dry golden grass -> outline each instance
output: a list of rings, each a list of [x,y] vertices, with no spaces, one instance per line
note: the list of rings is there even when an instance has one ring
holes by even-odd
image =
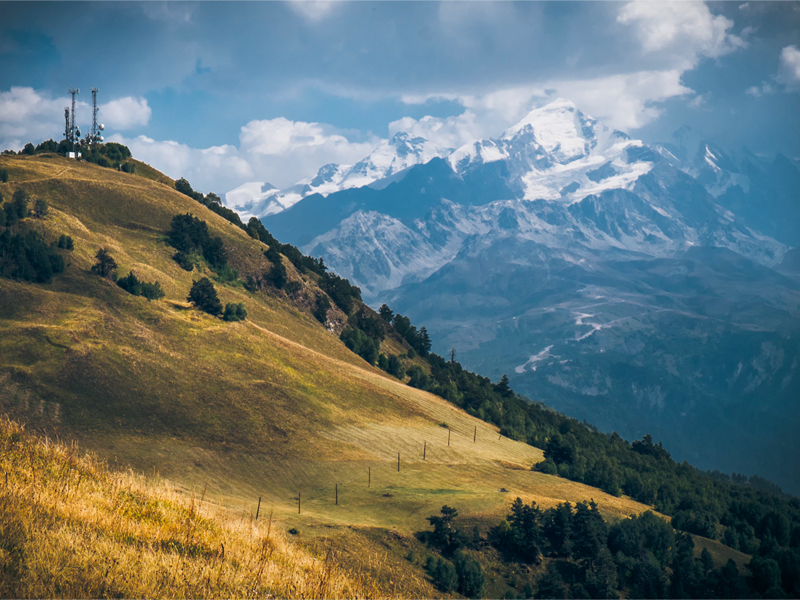
[[[5,481],[0,490],[0,597],[79,598],[127,597],[167,598],[260,597],[328,598],[333,597],[376,597],[382,594],[371,582],[344,569],[328,554],[317,558],[288,540],[268,518],[254,521],[251,514],[233,514],[200,498],[181,496],[165,482],[153,482],[131,473],[113,473],[94,457],[78,455],[76,448],[33,438],[13,421],[0,420],[0,463]]]

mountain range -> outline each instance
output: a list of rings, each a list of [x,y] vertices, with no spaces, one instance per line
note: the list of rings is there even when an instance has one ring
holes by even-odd
[[[422,139],[400,134],[352,168],[329,165],[299,190],[277,192],[246,205],[228,197],[228,205],[258,216],[273,235],[323,259],[335,271],[360,286],[366,300],[376,307],[383,302],[427,327],[442,355],[454,348],[463,364],[495,379],[505,372],[520,393],[631,439],[648,432],[697,466],[764,474],[792,491],[800,490],[800,468],[781,457],[800,449],[794,433],[800,423],[796,400],[800,395],[800,282],[796,249],[800,227],[800,171],[796,162],[779,154],[775,159],[760,158],[746,150],[728,153],[688,128],[679,129],[670,143],[647,145],[586,115],[568,100],[558,100],[534,111],[496,138],[482,140],[454,150],[441,150]]]

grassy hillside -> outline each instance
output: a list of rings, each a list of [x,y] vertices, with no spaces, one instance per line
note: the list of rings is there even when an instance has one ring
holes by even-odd
[[[255,521],[252,515],[226,511],[202,495],[188,497],[162,480],[147,479],[133,474],[111,472],[96,458],[79,454],[75,447],[36,439],[6,418],[0,420],[0,466],[7,477],[0,491],[0,597],[150,597],[332,597],[377,597],[381,592],[364,577],[342,569],[330,553],[317,557],[293,543],[267,517]]]
[[[428,526],[425,519],[447,503],[477,522],[496,524],[516,496],[548,508],[564,501],[595,500],[604,516],[614,519],[642,512],[646,507],[627,498],[611,496],[588,486],[529,469],[544,458],[540,449],[500,436],[497,428],[471,416],[437,396],[410,387],[362,361],[311,315],[311,298],[320,293],[311,277],[299,273],[285,260],[289,278],[303,286],[294,299],[281,292],[250,292],[239,282],[215,283],[222,302],[244,303],[249,314],[245,322],[228,323],[193,309],[185,300],[194,279],[210,274],[180,269],[165,238],[173,215],[190,212],[206,222],[212,235],[222,237],[232,265],[243,279],[268,267],[262,244],[138,165],[136,176],[57,157],[0,156],[0,168],[7,169],[11,179],[0,190],[7,201],[18,188],[50,205],[46,219],[27,219],[16,226],[37,230],[50,242],[65,234],[74,238],[74,251],[63,253],[68,267],[47,285],[0,279],[0,410],[32,427],[76,441],[116,466],[170,479],[180,489],[201,495],[221,506],[255,513],[257,500],[274,513],[278,529],[296,528],[310,546],[330,537],[357,563],[366,555],[383,556],[375,576],[399,595],[432,595],[418,562],[413,568],[375,536],[375,528],[392,529],[401,540]],[[141,280],[159,282],[167,297],[154,302],[130,294],[90,271],[99,247],[108,248],[124,276],[133,269]],[[394,354],[408,349],[398,340],[386,340],[386,348]],[[145,589],[129,595],[162,595]],[[60,595],[43,588],[41,595]]]

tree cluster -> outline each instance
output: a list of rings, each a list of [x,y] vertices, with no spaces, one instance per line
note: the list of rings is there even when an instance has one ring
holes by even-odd
[[[191,185],[184,177],[175,182],[175,189],[200,203],[213,212],[214,212],[241,229],[247,232],[247,229],[236,212],[223,205],[220,197],[216,194],[211,192],[204,196],[203,194],[194,190]]]
[[[229,271],[227,253],[221,237],[211,237],[206,223],[189,213],[182,215],[177,215],[173,217],[168,235],[168,243],[178,251],[173,258],[186,270],[191,271],[197,263],[200,255],[210,267],[221,275]]]
[[[567,503],[542,511],[533,503],[526,505],[517,497],[508,515],[490,534],[491,542],[502,551],[509,561],[532,564],[547,560],[547,565],[537,584],[537,598],[651,598],[745,598],[761,592],[739,572],[737,565],[731,559],[722,569],[715,569],[710,553],[705,548],[699,558],[695,558],[695,545],[691,535],[676,532],[664,519],[650,511],[609,525],[603,520],[594,502]]]
[[[327,268],[322,259],[303,255],[297,248],[290,244],[282,244],[267,230],[259,220],[254,217],[248,222],[246,231],[254,238],[269,246],[269,253],[279,253],[287,257],[300,273],[312,273],[318,276],[318,285],[345,314],[350,315],[357,304],[361,302],[361,290],[347,280],[327,271]],[[321,322],[325,322],[320,311],[315,311],[315,315]],[[277,262],[270,259],[274,266]]]
[[[18,224],[30,216],[28,194],[23,190],[16,190],[10,202],[3,204],[3,197],[0,193],[0,267],[0,277],[39,283],[49,283],[54,275],[63,272],[65,268],[65,261],[55,247],[61,247],[58,242],[49,245],[39,233]]]
[[[129,293],[133,295],[145,297],[148,300],[157,300],[163,298],[165,294],[159,282],[148,282],[140,281],[136,276],[132,270],[128,275],[117,280],[117,285]]]
[[[242,303],[228,303],[225,307],[223,315],[223,320],[230,322],[244,321],[247,316],[247,311]]]
[[[437,588],[446,593],[455,591],[467,598],[482,598],[486,580],[484,572],[479,562],[465,550],[476,548],[480,538],[468,534],[455,526],[454,521],[458,515],[457,509],[444,505],[438,515],[433,515],[427,518],[433,528],[433,532],[423,532],[420,536],[428,545],[442,553],[443,557],[436,558],[429,556],[426,562],[426,569]]]

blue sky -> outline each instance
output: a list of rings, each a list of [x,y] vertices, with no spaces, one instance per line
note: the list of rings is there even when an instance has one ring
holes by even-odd
[[[327,162],[353,163],[398,130],[412,131],[448,148],[500,133],[530,110],[558,96],[570,98],[585,112],[648,142],[668,140],[672,131],[687,123],[727,147],[747,146],[756,153],[800,155],[800,2],[736,2],[681,2],[362,2],[0,3],[0,149],[59,136],[68,86],[81,87],[80,101],[89,102],[91,85],[100,88],[101,120],[107,123],[108,138],[127,143],[137,156],[175,177],[186,176],[198,189],[223,193],[246,181],[269,181],[281,188],[312,174]],[[80,105],[80,122],[88,125],[88,106]]]

